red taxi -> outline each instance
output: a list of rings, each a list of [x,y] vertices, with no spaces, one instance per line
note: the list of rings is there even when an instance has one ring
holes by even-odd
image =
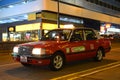
[[[13,48],[13,52],[12,55],[14,60],[19,61],[22,65],[26,66],[35,65],[47,65],[49,66],[51,70],[59,70],[63,67],[66,62],[70,62],[73,61],[86,59],[90,58],[94,58],[97,61],[101,61],[107,52],[109,52],[111,48],[111,44],[109,40],[108,39],[100,38],[99,34],[94,30],[90,28],[75,28],[71,29],[55,29],[50,31],[42,37],[40,41],[36,42],[32,42],[21,44],[18,45]]]

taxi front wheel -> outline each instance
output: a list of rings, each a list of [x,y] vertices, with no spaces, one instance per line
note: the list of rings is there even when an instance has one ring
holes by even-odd
[[[102,49],[98,49],[96,55],[95,60],[97,61],[101,61],[103,58],[103,50]]]
[[[63,55],[62,55],[58,53],[56,53],[56,55],[55,53],[51,59],[51,62],[49,66],[51,70],[55,71],[59,70],[63,67],[64,63],[64,59]]]

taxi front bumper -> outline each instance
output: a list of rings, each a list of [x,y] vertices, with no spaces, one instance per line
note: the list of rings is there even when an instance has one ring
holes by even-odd
[[[38,57],[25,55],[13,55],[14,53],[12,55],[12,56],[14,60],[20,62],[21,63],[25,63],[35,65],[49,65],[50,63],[50,61],[51,55],[46,55]]]

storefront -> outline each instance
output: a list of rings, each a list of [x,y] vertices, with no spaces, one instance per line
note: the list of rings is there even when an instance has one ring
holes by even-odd
[[[28,19],[28,21],[24,21],[20,22],[10,23],[2,27],[2,29],[5,29],[3,30],[2,31],[1,36],[1,40],[2,42],[11,41],[36,41],[40,39],[40,37],[50,30],[58,28],[57,21],[57,14],[52,12],[44,12],[46,11],[40,13],[36,13],[36,15],[31,17],[35,19],[31,20],[33,19]],[[60,17],[60,28],[69,27],[74,27],[72,26],[79,27],[83,27],[83,23],[84,23],[82,18],[80,18],[72,16],[65,15],[61,14]]]
[[[111,23],[107,23],[103,22],[105,23],[102,22],[100,28],[100,33],[102,34],[111,35],[116,34],[120,34],[120,25]]]
[[[108,23],[102,22],[100,28],[100,32],[101,36],[105,37],[103,38],[108,38],[112,40],[119,40],[120,38],[120,25],[111,23]]]

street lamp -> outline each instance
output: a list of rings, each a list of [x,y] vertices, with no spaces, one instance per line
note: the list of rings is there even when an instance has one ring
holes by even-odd
[[[60,15],[59,11],[60,13],[59,8],[59,0],[57,0],[57,10],[58,8],[57,15],[57,20],[58,28],[60,28]]]

